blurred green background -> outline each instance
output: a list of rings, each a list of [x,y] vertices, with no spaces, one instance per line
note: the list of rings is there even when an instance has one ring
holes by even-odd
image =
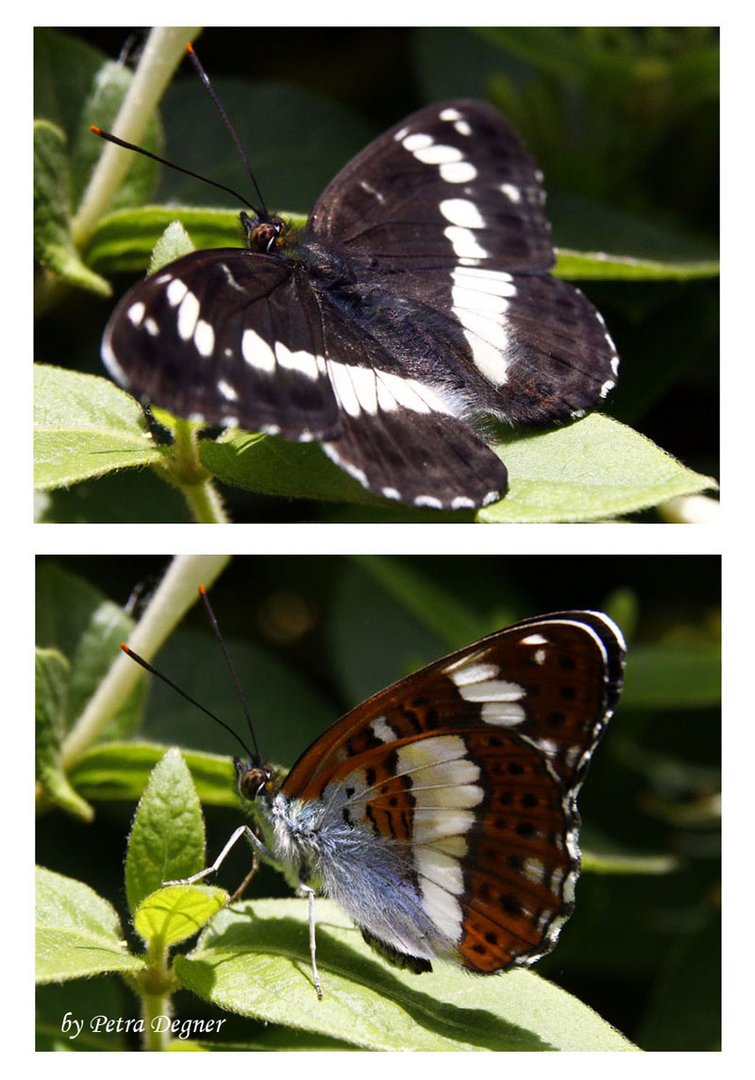
[[[409,112],[430,102],[465,95],[490,99],[512,119],[543,170],[556,246],[676,261],[718,256],[718,37],[716,28],[449,28],[209,28],[197,39],[197,49],[248,151],[267,202],[276,209],[307,213],[329,179],[371,138]],[[718,475],[718,285],[715,279],[656,282],[583,282],[583,289],[603,313],[622,358],[621,378],[606,411],[636,428],[698,472]],[[161,109],[167,156],[189,167],[245,191],[245,175],[230,140],[189,65],[182,65]],[[54,519],[121,520],[186,520],[182,499],[150,474],[90,482],[54,498]],[[47,313],[37,328],[37,360],[101,374],[98,345],[113,302],[78,293]],[[71,78],[93,48],[114,60],[130,39],[132,56],[142,40],[127,28],[69,29],[59,41],[57,56],[70,56]],[[333,515],[333,508],[259,499],[235,490],[228,494],[233,520],[307,519]],[[223,193],[164,169],[153,200],[234,206]],[[62,124],[72,138],[81,138],[80,117],[58,116],[59,92],[37,71],[36,111]],[[130,282],[114,281],[117,295]]]
[[[720,784],[720,559],[706,556],[345,558],[347,557],[236,557],[212,589],[213,604],[242,678],[264,756],[288,766],[343,711],[419,666],[516,619],[574,606],[607,610],[623,628],[630,649],[625,691],[580,797],[586,867],[578,885],[576,911],[553,954],[537,965],[537,971],[577,996],[647,1050],[715,1050],[720,1042],[719,788]],[[97,811],[89,826],[52,809],[39,818],[38,863],[86,882],[111,901],[126,919],[122,860],[135,801],[104,801],[87,792]],[[38,644],[72,654],[75,647],[67,620],[83,587],[97,589],[120,606],[139,588],[149,593],[168,565],[165,557],[44,557],[37,568]],[[194,608],[155,660],[164,672],[244,734],[239,706],[202,609]],[[152,683],[140,739],[232,755],[237,749],[227,734],[161,684]],[[39,996],[42,1025],[71,1007],[72,993],[100,1002],[105,994],[126,1008],[121,982],[113,978],[44,988]],[[218,853],[239,820],[239,810],[207,807],[209,853]],[[273,1047],[277,1033],[235,1018],[223,1034]],[[280,875],[266,868],[252,887],[252,895],[290,895]],[[224,866],[219,884],[232,885],[246,873],[249,855],[238,849]],[[179,995],[179,1005],[196,1017],[198,1002]]]

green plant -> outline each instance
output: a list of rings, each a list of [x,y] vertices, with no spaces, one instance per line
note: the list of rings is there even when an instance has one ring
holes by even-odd
[[[38,580],[38,769],[39,839],[38,940],[40,1045],[79,1049],[200,1044],[208,1048],[517,1049],[630,1047],[610,1026],[634,1024],[633,1041],[652,1048],[712,1048],[716,1041],[715,712],[719,696],[715,559],[693,559],[699,607],[686,608],[691,559],[237,559],[216,583],[216,603],[251,702],[256,729],[267,756],[288,764],[340,711],[418,665],[515,618],[547,608],[538,590],[551,591],[553,606],[577,601],[607,608],[626,630],[630,645],[626,692],[584,791],[584,864],[576,912],[555,953],[532,971],[474,980],[440,964],[430,977],[395,971],[365,947],[358,932],[328,902],[316,901],[318,957],[326,998],[318,1003],[311,982],[305,903],[290,897],[278,876],[263,868],[250,891],[266,897],[222,906],[249,867],[249,851],[228,860],[214,886],[162,888],[162,882],[190,875],[215,856],[240,818],[227,737],[164,686],[154,686],[146,714],[140,687],[126,687],[110,672],[118,640],[126,636],[151,656],[195,590],[219,565],[178,559],[138,625],[130,627],[117,607],[72,570],[129,581],[158,569],[160,563],[110,559],[41,563]],[[227,720],[237,715],[237,705],[216,647],[202,621],[172,634],[159,661],[161,669]],[[60,1027],[68,1013],[70,1020],[101,1016],[132,1021],[130,1031],[87,1028],[71,1041]],[[148,1029],[156,1015],[177,1021],[175,1031]],[[261,647],[253,627],[269,627]],[[695,1020],[705,1002],[706,1024]],[[553,583],[570,582],[566,596]]]
[[[294,444],[256,433],[229,431],[215,439],[202,438],[196,425],[159,413],[162,430],[148,426],[136,402],[92,370],[98,347],[89,331],[76,343],[87,356],[68,364],[54,329],[72,289],[100,297],[111,295],[110,277],[120,273],[143,273],[192,248],[239,243],[238,215],[228,209],[194,209],[195,190],[183,181],[162,180],[170,206],[150,202],[155,181],[154,165],[111,147],[98,161],[99,146],[86,130],[91,122],[107,126],[121,107],[132,137],[159,147],[162,133],[152,114],[191,31],[155,31],[136,77],[149,88],[134,105],[125,66],[108,63],[91,48],[44,30],[37,34],[38,72],[35,201],[39,308],[56,344],[42,346],[35,387],[36,427],[36,483],[42,520],[145,518],[214,521],[290,513],[281,499],[300,499],[304,517],[328,517],[340,503],[350,519],[439,521],[443,516],[388,506],[335,467],[316,445]],[[510,468],[510,491],[504,500],[475,514],[476,520],[488,522],[595,520],[627,515],[715,487],[709,475],[686,467],[630,425],[688,364],[701,339],[690,332],[690,296],[718,272],[715,258],[669,254],[645,256],[626,237],[648,238],[633,223],[612,218],[600,236],[600,213],[586,216],[583,208],[569,217],[582,223],[582,235],[607,245],[588,250],[559,249],[556,274],[590,283],[613,303],[626,303],[630,326],[645,316],[648,330],[638,351],[646,354],[644,385],[632,370],[622,377],[626,422],[596,413],[564,428],[524,433],[494,428],[491,437]],[[305,118],[299,97],[265,86],[244,91],[253,104],[232,109],[240,88],[228,87],[228,104],[235,116],[269,122],[279,143],[290,124],[336,133],[332,151],[310,160],[311,148],[286,145],[288,155],[304,155],[299,170],[321,173],[347,144],[357,150],[364,137],[354,116],[316,99]],[[554,136],[565,127],[558,108],[544,109],[547,93],[535,95],[531,85],[520,101],[515,82],[505,75],[511,34],[496,39],[485,92],[541,128],[547,117]],[[597,92],[598,41],[584,41],[582,49],[564,50],[560,90],[584,72],[585,100]],[[668,349],[657,329],[657,314],[672,295],[685,308],[684,330]],[[654,116],[654,137],[642,160],[659,148],[686,100],[678,90],[672,109]],[[207,172],[223,178],[227,161],[212,137],[203,132],[201,142],[210,160]],[[544,84],[553,98],[554,31],[543,38]],[[483,37],[467,38],[470,70],[477,55],[488,57],[491,46]],[[170,130],[185,123],[183,105],[171,108]],[[148,480],[147,470],[173,490],[162,494]],[[517,42],[531,59],[537,38]],[[646,57],[640,42],[632,63],[640,70]],[[279,187],[285,194],[293,167],[290,162]],[[534,99],[542,105],[537,115],[526,115]],[[620,159],[604,151],[605,167]],[[469,520],[469,512],[458,512],[451,520]],[[682,48],[678,65],[691,62]],[[442,57],[445,44],[427,55]],[[102,325],[102,304],[94,322]],[[258,146],[259,130],[248,141]],[[663,348],[658,364],[653,350]],[[673,55],[666,62],[674,75]]]

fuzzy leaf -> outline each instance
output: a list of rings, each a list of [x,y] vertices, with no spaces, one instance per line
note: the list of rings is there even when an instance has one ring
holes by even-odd
[[[34,250],[35,258],[40,265],[53,272],[63,281],[102,296],[109,296],[112,290],[108,282],[88,268],[82,260],[70,236],[71,197],[69,169],[64,132],[47,121],[36,121],[34,127]]]
[[[147,942],[158,948],[168,948],[195,935],[228,901],[229,895],[225,890],[205,885],[164,887],[151,894],[140,903],[134,915],[134,926],[138,934]]]
[[[103,378],[39,364],[35,368],[34,400],[35,410],[35,487],[39,490],[47,490],[72,484],[116,470],[160,463],[163,451],[153,443],[140,407],[134,399]]]
[[[344,914],[332,902],[316,901],[318,963],[325,996],[318,1002],[312,983],[306,902],[280,899],[239,904],[220,912],[204,932],[194,953],[176,959],[176,971],[182,982],[202,998],[228,1010],[292,1028],[347,1040],[360,1049],[404,1051],[495,1050],[633,1050],[633,1045],[581,1002],[530,972],[519,971],[477,980],[460,970],[440,962],[432,973],[417,975],[388,966],[372,952]]]
[[[510,434],[495,447],[509,467],[510,489],[505,499],[478,512],[478,519],[485,522],[540,522],[596,520],[634,512],[651,507],[675,495],[715,488],[715,480],[689,470],[642,435],[604,415],[593,414],[567,426],[528,435]]]
[[[165,881],[185,878],[204,868],[205,846],[204,821],[200,803],[189,772],[178,749],[172,749],[167,752],[153,770],[146,788],[137,808],[129,838],[126,861],[126,890],[130,911],[135,912],[146,896],[159,891]]]
[[[55,982],[109,972],[138,970],[144,966],[142,959],[130,954],[122,940],[118,915],[108,902],[83,883],[42,868],[36,870],[36,976],[38,983]]]

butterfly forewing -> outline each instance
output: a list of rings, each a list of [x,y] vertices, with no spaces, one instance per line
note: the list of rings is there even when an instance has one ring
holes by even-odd
[[[499,632],[424,669],[371,698],[333,726],[299,759],[280,789],[287,798],[338,805],[341,824],[399,846],[417,901],[417,921],[427,920],[428,928],[399,950],[418,957],[440,955],[481,973],[532,962],[551,948],[573,907],[574,887],[579,868],[577,793],[593,750],[614,707],[622,681],[623,643],[619,632],[604,615],[576,611],[529,621]],[[340,900],[374,937],[376,928],[357,901],[350,909],[348,894]],[[399,924],[404,912],[399,907],[393,922]],[[388,948],[396,946],[396,937],[387,937]]]
[[[186,417],[212,423],[282,434],[295,440],[327,438],[339,433],[339,410],[325,367],[321,324],[316,300],[307,279],[287,259],[232,248],[191,253],[172,263],[127,294],[107,327],[102,353],[112,373],[140,397]]]
[[[310,221],[312,234],[346,250],[353,257],[364,256],[374,268],[401,271],[455,265],[461,259],[502,260],[508,270],[545,270],[554,262],[550,230],[542,209],[544,197],[540,176],[513,128],[496,109],[480,101],[456,101],[423,108],[382,135],[351,161],[325,190],[314,208]]]

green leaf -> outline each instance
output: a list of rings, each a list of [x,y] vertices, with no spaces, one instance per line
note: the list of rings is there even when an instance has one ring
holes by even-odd
[[[158,891],[166,881],[186,878],[204,868],[205,848],[204,821],[200,803],[189,772],[178,749],[170,749],[151,772],[147,786],[137,808],[129,838],[126,862],[126,889],[129,908],[133,914],[147,896]]]
[[[92,800],[111,801],[116,800],[137,801],[143,793],[152,770],[165,754],[165,745],[132,742],[120,743],[114,742],[92,747],[73,767],[70,774],[71,781],[81,793]],[[203,804],[238,808],[239,802],[234,783],[235,775],[231,758],[183,749],[182,755],[189,770],[199,798]]]
[[[164,266],[194,250],[194,246],[184,226],[179,222],[174,220],[166,228],[154,246],[148,271],[148,276],[152,275]]]
[[[580,252],[559,248],[554,273],[565,280],[662,281],[682,281],[719,276],[720,266],[717,260],[665,261],[598,252]]]
[[[119,643],[129,637],[135,622],[122,608],[84,580],[52,563],[45,563],[37,571],[35,600],[37,641],[40,646],[57,649],[67,659],[69,667],[62,735],[68,732],[83,711],[119,652]],[[104,735],[105,739],[122,738],[134,731],[138,724],[143,710],[145,687],[140,684],[113,718]]]
[[[582,1003],[530,972],[519,971],[474,980],[458,968],[438,963],[434,972],[420,976],[388,966],[372,952],[344,914],[332,902],[317,900],[317,956],[325,999],[318,1001],[313,987],[309,952],[307,905],[303,900],[277,900],[242,903],[219,913],[203,933],[196,949],[189,956],[176,958],[176,972],[181,981],[202,998],[228,1010],[291,1028],[347,1040],[357,1048],[373,1050],[633,1050],[634,1046]]]
[[[34,256],[39,264],[59,276],[63,281],[102,296],[109,296],[112,291],[108,282],[85,265],[70,236],[71,201],[70,179],[64,132],[47,121],[36,121],[34,127]]]
[[[670,497],[715,488],[715,480],[689,470],[642,435],[604,415],[593,414],[566,426],[530,435],[510,434],[494,446],[509,468],[510,489],[504,500],[479,511],[478,520],[485,522],[539,522],[596,520],[634,512],[651,507]]]
[[[64,656],[56,649],[37,649],[35,663],[36,778],[49,800],[83,820],[90,821],[94,815],[92,808],[77,793],[68,780],[60,762],[60,747],[65,728],[65,720],[70,674],[70,665]]]
[[[168,948],[193,936],[228,902],[229,894],[223,889],[201,885],[164,887],[151,894],[140,903],[134,915],[134,927],[143,940],[157,949]]]
[[[101,219],[87,244],[86,255],[87,263],[105,275],[121,272],[142,272],[147,265],[159,237],[172,222],[180,222],[190,235],[192,244],[198,249],[244,246],[237,212],[215,208],[181,207],[152,205],[127,209],[111,213]],[[623,253],[585,252],[559,248],[554,274],[566,280],[599,280],[680,281],[719,276],[719,263],[715,260],[670,260],[639,258]],[[304,214],[286,213],[285,217],[295,225],[301,226],[307,221]]]
[[[160,464],[164,452],[153,443],[140,406],[133,398],[103,378],[38,364],[34,374],[35,438],[35,488],[45,490],[65,486],[119,469]]]
[[[662,642],[647,646],[637,645],[629,651],[622,705],[628,708],[684,709],[719,705],[721,698],[721,651],[719,645],[696,643],[669,643]]]
[[[179,222],[188,232],[195,247],[200,250],[227,246],[239,248],[244,245],[238,213],[227,210],[180,207],[146,206],[108,214],[100,220],[88,242],[86,256],[88,264],[108,275],[124,272],[143,273],[149,264],[154,249],[160,237],[172,223]]]
[[[78,978],[109,972],[136,971],[144,967],[143,960],[130,954],[122,940],[118,916],[111,905],[85,884],[42,868],[36,869],[36,980],[42,983]]]
[[[569,425],[530,434],[506,433],[494,447],[509,469],[509,492],[503,500],[478,512],[478,520],[485,522],[542,522],[596,520],[646,509],[676,495],[687,494],[715,487],[715,480],[689,470],[642,435],[604,415],[594,414]],[[215,442],[205,441],[200,448],[201,462],[224,482],[263,493],[387,505],[369,493],[329,461],[317,445],[287,443],[282,439],[231,431]]]

